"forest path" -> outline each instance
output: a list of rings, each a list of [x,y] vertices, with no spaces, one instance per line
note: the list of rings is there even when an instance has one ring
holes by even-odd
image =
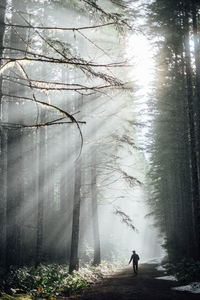
[[[139,274],[136,276],[134,276],[131,268],[121,270],[116,273],[106,277],[102,280],[96,284],[92,286],[81,295],[67,298],[61,298],[59,299],[100,300],[157,300],[174,299],[178,300],[180,299],[184,300],[195,299],[199,299],[199,294],[194,294],[186,292],[181,292],[172,290],[171,288],[177,286],[181,285],[175,281],[161,280],[154,278],[166,275],[163,271],[157,271],[156,268],[157,265],[151,264],[141,264],[139,267]]]

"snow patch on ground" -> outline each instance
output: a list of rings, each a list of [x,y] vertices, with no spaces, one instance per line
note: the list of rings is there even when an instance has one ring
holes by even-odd
[[[193,282],[193,283],[183,286],[171,288],[174,290],[181,291],[185,291],[197,294],[199,293],[200,295],[200,282]]]
[[[142,263],[149,264],[160,264],[163,259],[163,257],[157,257],[159,258],[154,258],[146,260],[147,261],[142,261]]]
[[[165,271],[166,269],[162,266],[160,265],[156,267],[156,270],[159,271]]]
[[[167,276],[155,277],[155,279],[158,279],[161,280],[159,279],[164,280],[177,281],[176,277],[175,277],[171,275]]]

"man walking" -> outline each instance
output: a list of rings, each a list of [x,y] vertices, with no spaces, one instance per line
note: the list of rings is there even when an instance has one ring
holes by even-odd
[[[133,262],[133,270],[136,275],[138,272],[138,263],[139,259],[140,259],[138,254],[134,251],[133,252],[133,253],[130,259],[129,264],[130,264],[132,260]]]

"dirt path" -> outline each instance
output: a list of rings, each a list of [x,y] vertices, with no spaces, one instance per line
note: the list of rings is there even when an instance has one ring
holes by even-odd
[[[115,274],[109,277],[104,278],[102,281],[96,284],[83,293],[82,295],[67,299],[92,300],[151,300],[180,299],[185,300],[200,299],[200,296],[197,294],[193,294],[186,292],[180,292],[171,290],[171,286],[172,287],[178,286],[177,282],[173,281],[159,280],[154,277],[159,277],[164,275],[164,271],[158,271],[155,269],[156,265],[148,264],[140,265],[139,275],[134,276],[131,268],[126,269],[122,270]]]

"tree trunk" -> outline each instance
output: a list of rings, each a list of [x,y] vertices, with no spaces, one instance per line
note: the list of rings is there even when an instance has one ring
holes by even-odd
[[[23,202],[23,183],[22,152],[22,134],[18,130],[10,129],[8,132],[8,137],[7,141],[8,145],[7,154],[7,195],[6,218],[6,264],[7,270],[10,265],[20,265],[21,257],[20,253],[21,247],[21,206]]]
[[[190,53],[189,32],[189,27],[188,14],[186,10],[185,14],[185,18],[184,22],[186,34],[184,43],[185,47],[185,51],[186,71],[187,94],[187,109],[189,124],[189,135],[190,149],[191,169],[192,191],[193,199],[194,215],[195,233],[196,239],[195,237],[196,244],[195,255],[197,259],[200,254],[200,208],[199,185],[198,166],[197,162],[196,141],[194,117],[194,104],[192,84],[192,78],[191,57]]]
[[[7,193],[6,216],[6,268],[8,269],[10,265],[15,265],[19,266],[21,263],[21,237],[22,215],[22,207],[24,200],[24,180],[23,157],[23,132],[20,128],[16,129],[11,128],[7,130]],[[22,123],[21,120],[23,120],[24,112],[24,108],[23,103],[16,103],[16,100],[10,97],[10,101],[8,105],[8,123]],[[16,34],[15,28],[11,28],[10,41],[10,47],[16,47],[16,43],[22,50],[25,45],[21,45],[18,38],[19,30]],[[15,9],[24,10],[27,8],[25,2],[13,0],[12,4]],[[9,85],[8,89],[11,94],[13,94],[13,91],[19,91],[19,85],[13,83]],[[12,23],[15,24],[18,22],[18,16],[13,9]],[[25,37],[25,32],[21,28],[20,35]],[[23,92],[23,89],[20,91]]]
[[[0,16],[0,61],[1,59],[3,54],[4,46],[3,39],[4,41],[5,24],[4,20],[5,18],[6,4],[7,0],[3,0],[1,1]],[[1,107],[2,91],[2,78],[0,75],[0,119],[2,118],[1,111]],[[1,66],[1,61],[0,64]]]
[[[68,191],[69,187],[68,185],[68,181],[70,178],[68,176],[68,172],[66,172],[69,163],[68,161],[68,157],[70,154],[68,150],[69,132],[68,133],[64,131],[62,126],[60,132],[60,139],[59,143],[61,151],[59,153],[60,159],[59,157],[60,178],[60,217],[62,229],[60,227],[62,240],[62,246],[61,244],[62,250],[61,255],[63,260],[66,261],[69,256],[69,250],[67,246],[67,237],[68,225],[69,211],[70,205],[68,197],[69,197]]]
[[[5,131],[3,131],[1,127],[0,130],[0,169],[1,173],[0,180],[0,244],[2,245],[0,251],[0,264],[4,266],[5,258],[5,235],[6,209],[5,211],[6,205],[6,177],[5,172],[6,158],[6,136]],[[1,64],[1,59],[3,54],[3,50],[4,44],[3,42],[5,29],[5,22],[4,24],[6,5],[7,0],[2,0],[1,2],[0,17],[0,66]],[[2,78],[0,75],[0,121],[2,121],[2,106],[1,102],[2,98]]]
[[[36,247],[36,260],[35,265],[36,267],[42,262],[43,258],[43,236],[44,216],[44,209],[45,189],[45,162],[44,164],[45,158],[45,142],[46,140],[45,127],[41,127],[40,129],[39,136],[39,159],[38,180],[38,195],[37,216],[37,226]],[[43,122],[43,119],[44,115],[42,111],[40,122]]]
[[[79,247],[80,217],[81,195],[81,188],[82,168],[82,158],[81,156],[75,160],[75,173],[74,194],[73,208],[72,221],[72,229],[71,244],[70,261],[69,266],[69,270],[70,274],[74,270],[78,270],[79,268],[79,260],[78,253]],[[81,97],[76,100],[77,101],[74,108],[77,110],[82,110],[83,104],[83,97]],[[75,136],[75,154],[80,147],[80,143],[76,141],[79,140],[79,136]],[[77,134],[76,130],[74,134]]]
[[[93,228],[94,248],[94,259],[93,263],[94,265],[98,265],[101,263],[100,246],[99,226],[98,218],[98,214],[97,195],[97,185],[96,178],[97,180],[96,168],[96,149],[92,149],[92,156],[91,175],[91,194],[92,200],[91,198],[92,204],[92,222]]]
[[[74,195],[73,212],[72,228],[71,247],[70,261],[69,270],[70,274],[74,270],[78,270],[79,266],[78,250],[79,246],[79,229],[80,213],[81,193],[80,195],[81,183],[81,159],[80,157],[76,163],[75,172],[75,185],[74,189],[75,191]]]
[[[199,174],[200,172],[200,58],[199,53],[200,49],[199,48],[198,29],[198,25],[197,14],[198,16],[196,5],[197,4],[193,3],[192,8],[192,13],[193,33],[194,49],[195,65],[196,69],[195,80],[195,85],[196,83],[195,90],[195,101],[194,105],[196,113],[196,119],[195,117],[196,127],[196,136],[197,145],[198,170]]]

